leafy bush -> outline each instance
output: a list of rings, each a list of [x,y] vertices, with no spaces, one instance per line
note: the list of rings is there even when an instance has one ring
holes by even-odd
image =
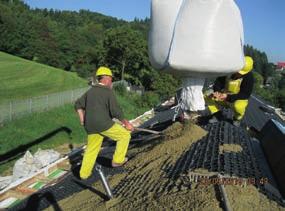
[[[153,72],[153,81],[151,85],[151,90],[152,90],[159,95],[161,99],[166,99],[174,95],[179,86],[180,86],[181,82],[180,80],[172,75],[168,74],[160,74],[157,72]]]
[[[284,112],[285,110],[285,88],[280,90],[279,90],[277,94],[277,98],[278,104],[282,109]]]
[[[142,107],[153,107],[159,103],[160,101],[159,95],[157,93],[149,91],[150,92],[146,92],[142,95],[141,99],[141,103]]]
[[[124,96],[125,94],[126,96],[127,91],[126,84],[123,82],[115,82],[117,83],[113,83],[113,90],[117,93]]]

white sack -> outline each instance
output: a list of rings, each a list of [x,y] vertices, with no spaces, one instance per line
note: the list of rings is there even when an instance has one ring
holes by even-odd
[[[34,158],[41,164],[41,168],[46,166],[52,163],[58,159],[60,158],[60,153],[55,151],[56,150],[44,150],[38,149],[38,151],[34,154]]]
[[[200,77],[200,78],[228,74],[239,71],[244,65],[243,42],[243,27],[240,12],[237,6],[233,0],[166,0],[152,0],[151,17],[151,27],[149,37],[149,49],[150,61],[155,68],[167,71],[177,75]]]
[[[17,160],[13,168],[13,181],[15,181],[19,179],[20,178],[27,177],[35,173],[42,168],[46,166],[60,158],[60,153],[57,152],[53,150],[43,150],[39,149],[34,155],[34,157],[28,150],[25,154],[24,157]]]
[[[188,78],[186,77],[182,79],[182,85],[183,87],[181,95],[181,108],[185,111],[190,110],[188,111],[193,111],[204,110],[205,108],[205,103],[202,90],[204,85],[205,79],[195,78]]]
[[[24,156],[24,157],[17,160],[13,168],[13,181],[15,181],[19,179],[20,178],[27,177],[38,171],[41,167],[41,165],[33,156],[29,151],[27,151]]]
[[[0,190],[1,190],[7,187],[12,181],[12,176],[6,176],[4,177],[0,177]]]

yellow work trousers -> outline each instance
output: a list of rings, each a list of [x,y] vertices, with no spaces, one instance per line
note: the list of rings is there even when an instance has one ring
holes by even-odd
[[[111,128],[107,130],[100,133],[88,135],[87,142],[87,146],[84,154],[82,163],[80,171],[80,177],[83,179],[87,179],[92,173],[93,168],[97,157],[101,147],[104,137],[107,137],[117,142],[116,144],[116,148],[113,157],[113,162],[118,163],[122,163],[124,162],[130,140],[131,137],[130,132],[120,125],[116,123],[111,127]]]
[[[241,120],[243,117],[245,113],[246,109],[248,105],[248,100],[237,100],[232,103],[230,103],[222,101],[217,101],[211,98],[207,97],[206,96],[205,100],[212,115],[220,110],[219,107],[224,107],[231,108],[234,112],[234,119],[237,120]]]

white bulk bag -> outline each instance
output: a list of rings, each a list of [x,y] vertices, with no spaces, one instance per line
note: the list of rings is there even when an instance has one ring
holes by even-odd
[[[243,42],[244,44],[242,20],[239,9],[233,0],[152,0],[151,11],[151,27],[149,35],[149,49],[150,61],[155,68],[171,72],[177,75],[183,75],[189,77],[207,77],[228,74],[239,71],[244,65]]]
[[[167,61],[175,26],[176,21],[179,10],[184,0],[153,0],[151,7],[151,27],[149,35],[149,46],[150,60],[153,66],[158,69],[163,69],[167,65]]]
[[[181,107],[183,111],[198,111],[205,110],[205,103],[203,93],[203,87],[205,80],[206,79],[200,78],[195,78],[183,77],[182,80],[182,86],[183,88],[181,94]]]

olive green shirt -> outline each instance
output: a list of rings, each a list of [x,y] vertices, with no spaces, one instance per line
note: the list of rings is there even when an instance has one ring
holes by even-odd
[[[75,110],[82,109],[85,111],[84,126],[88,134],[100,133],[101,132],[107,130],[112,127],[114,123],[111,118],[115,118],[123,121],[123,113],[118,104],[115,96],[113,92],[110,88],[100,84],[95,84],[97,85],[91,87],[88,91],[75,102]]]

